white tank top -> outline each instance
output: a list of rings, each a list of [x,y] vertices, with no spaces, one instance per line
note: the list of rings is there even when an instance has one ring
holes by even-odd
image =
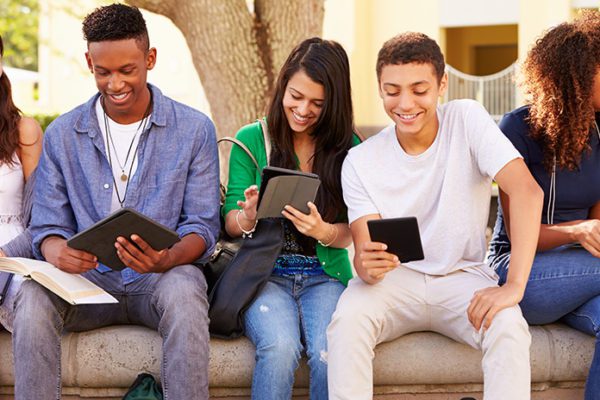
[[[23,231],[22,208],[24,182],[25,184],[23,169],[20,161],[15,153],[13,156],[14,163],[10,165],[4,163],[0,163],[0,245],[7,243]]]

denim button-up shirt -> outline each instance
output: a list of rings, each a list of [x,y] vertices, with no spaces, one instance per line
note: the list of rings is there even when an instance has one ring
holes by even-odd
[[[219,166],[214,125],[209,118],[200,112],[164,96],[156,87],[149,85],[153,95],[153,107],[148,129],[141,134],[137,155],[139,165],[129,183],[124,206],[132,208],[176,231],[180,237],[194,233],[203,238],[207,249],[201,259],[207,259],[214,249],[219,229]],[[112,174],[95,110],[99,92],[86,103],[59,117],[48,128],[44,137],[43,152],[40,160],[32,214],[33,251],[36,258],[43,259],[39,246],[46,237],[53,235],[69,238],[109,215],[114,187]],[[128,268],[122,271],[123,283],[130,283],[139,277],[138,273]],[[97,270],[104,272],[110,269],[101,264]]]

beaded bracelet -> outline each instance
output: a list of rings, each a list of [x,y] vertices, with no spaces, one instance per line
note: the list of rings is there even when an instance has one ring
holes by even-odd
[[[338,229],[336,225],[335,224],[331,224],[332,230],[334,231],[333,234],[333,238],[330,242],[326,244],[319,240],[318,241],[319,244],[324,247],[328,247],[332,245],[335,241],[337,239],[338,233]]]
[[[256,219],[253,227],[249,230],[245,230],[242,226],[240,222],[239,218],[242,213],[243,213],[247,220],[248,219],[245,214],[243,209],[239,209],[238,212],[235,217],[236,221],[236,222],[238,226],[242,232],[242,236],[245,238],[246,237],[252,238],[252,234],[256,229],[258,221],[257,219]]]

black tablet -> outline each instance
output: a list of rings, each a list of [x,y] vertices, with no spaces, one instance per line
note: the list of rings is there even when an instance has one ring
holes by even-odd
[[[307,205],[308,202],[314,202],[320,183],[318,175],[311,173],[275,167],[268,166],[263,169],[257,207],[257,218],[282,217],[281,212],[286,205],[290,205],[307,215],[310,211]]]
[[[396,218],[373,220],[367,221],[369,232],[372,241],[385,243],[388,247],[387,252],[391,253],[397,256],[402,263],[413,261],[424,260],[424,255],[416,217],[407,217],[405,218]]]
[[[130,208],[124,208],[117,211],[69,239],[66,244],[72,248],[85,251],[96,256],[99,262],[115,270],[120,271],[126,267],[117,255],[114,245],[118,236],[129,238],[133,234],[137,234],[153,248],[158,251],[170,247],[180,240],[178,234],[157,222]]]

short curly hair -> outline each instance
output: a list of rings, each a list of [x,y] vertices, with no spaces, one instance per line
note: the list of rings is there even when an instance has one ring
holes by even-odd
[[[377,78],[380,79],[383,67],[387,65],[395,65],[412,63],[429,64],[433,65],[438,82],[440,82],[445,72],[445,64],[444,57],[438,44],[432,39],[423,33],[411,32],[405,32],[394,37],[385,42],[378,54],[376,66]]]
[[[135,39],[138,43],[141,49],[145,51],[149,49],[149,37],[145,21],[141,13],[137,7],[128,6],[123,4],[112,4],[107,6],[99,7],[84,18],[83,25],[83,32],[84,38],[88,43],[93,42],[125,40],[128,39]]]
[[[595,121],[595,112],[592,102],[592,90],[594,79],[600,67],[600,12],[591,10],[582,13],[580,17],[573,22],[560,24],[549,30],[538,40],[528,54],[522,69],[522,84],[530,102],[529,121],[531,129],[531,136],[542,144],[544,155],[544,167],[550,171],[555,161],[557,167],[569,170],[575,170],[580,162],[583,152],[589,149],[589,135]]]

